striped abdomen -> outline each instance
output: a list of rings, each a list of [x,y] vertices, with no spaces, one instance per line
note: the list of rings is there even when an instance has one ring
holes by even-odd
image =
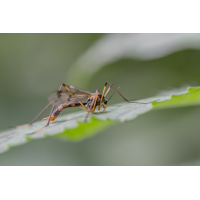
[[[66,103],[62,104],[55,109],[52,114],[50,118],[50,121],[54,121],[63,109],[70,107],[78,107],[82,105],[78,102],[73,102],[75,103],[68,104]],[[87,103],[87,101],[83,102],[80,102],[84,105],[88,104]],[[43,118],[43,120],[48,120],[49,118],[48,116],[47,118]]]

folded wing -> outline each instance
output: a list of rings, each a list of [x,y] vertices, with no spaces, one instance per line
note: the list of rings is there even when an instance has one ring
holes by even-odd
[[[68,104],[75,102],[85,99],[93,95],[95,95],[94,94],[86,90],[84,90],[80,88],[74,86],[68,85],[67,86],[70,91],[66,90],[68,89],[62,88],[62,90],[61,91],[57,91],[50,94],[48,98],[48,101],[53,104],[57,98],[56,104],[55,105],[57,106],[63,103],[70,103]]]

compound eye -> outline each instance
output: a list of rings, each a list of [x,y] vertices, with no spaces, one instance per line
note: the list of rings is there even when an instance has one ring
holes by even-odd
[[[104,101],[104,104],[107,104],[108,100],[106,98]]]

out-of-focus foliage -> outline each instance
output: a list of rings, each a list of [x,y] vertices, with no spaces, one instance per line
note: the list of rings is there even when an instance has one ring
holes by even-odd
[[[153,96],[160,91],[176,88],[187,85],[196,86],[200,85],[199,79],[200,67],[199,34],[174,34],[179,42],[175,42],[174,35],[170,34],[164,34],[155,35],[152,40],[152,34],[133,34],[129,37],[122,35],[120,41],[124,41],[137,51],[144,48],[143,57],[119,55],[117,58],[99,65],[98,69],[93,65],[82,71],[74,67],[84,55],[105,37],[117,37],[116,35],[78,34],[0,34],[0,64],[1,68],[0,79],[1,96],[0,101],[0,130],[5,129],[9,126],[23,124],[31,121],[46,104],[46,99],[49,93],[58,89],[63,82],[75,85],[93,91],[103,88],[105,81],[113,83],[116,87],[120,86],[121,93],[129,99],[136,99],[148,96]],[[150,112],[129,122],[112,126],[96,136],[78,143],[63,142],[50,138],[35,140],[29,143],[15,148],[0,156],[0,165],[178,165],[199,164],[199,143],[200,139],[199,132],[199,107],[187,107]],[[109,52],[120,51],[125,42],[121,42],[119,46],[117,42],[109,48]],[[117,95],[110,100],[114,103],[122,102]],[[149,44],[158,44],[158,51]],[[73,112],[77,109],[67,109],[64,113]],[[99,53],[99,60],[104,59],[103,54]],[[159,56],[148,56],[155,55],[154,52],[160,52]],[[165,44],[175,44],[168,48]],[[87,67],[87,62],[82,63]],[[48,116],[48,111],[44,116]]]
[[[200,49],[200,34],[147,34],[128,34],[108,34],[102,38],[93,45],[81,56],[77,60],[73,65],[69,72],[68,77],[67,75],[69,81],[74,84],[87,85],[84,83],[88,84],[92,76],[96,73],[103,67],[116,62],[122,59],[130,58],[136,60],[154,60],[168,55],[174,52],[189,48],[196,49]],[[76,78],[74,80],[74,74],[76,74]]]

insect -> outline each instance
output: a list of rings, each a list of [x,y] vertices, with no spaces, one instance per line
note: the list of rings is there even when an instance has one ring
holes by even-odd
[[[123,96],[114,85],[106,81],[102,93],[99,93],[99,92],[98,88],[95,93],[70,85],[68,85],[62,84],[59,89],[58,91],[52,93],[48,98],[49,103],[30,123],[25,125],[30,125],[34,123],[43,113],[50,105],[53,105],[50,113],[49,117],[43,118],[43,120],[47,120],[47,124],[43,127],[36,131],[34,133],[38,132],[48,126],[50,122],[55,120],[62,110],[71,107],[79,107],[84,110],[88,113],[86,117],[86,119],[88,118],[89,114],[94,113],[98,105],[98,110],[100,110],[101,106],[103,107],[105,112],[105,110],[109,101],[114,94],[116,92],[126,101],[130,103],[147,104],[151,103],[152,102],[145,103],[133,101],[130,101]],[[105,98],[112,87],[115,91],[110,97],[109,100]],[[107,85],[109,85],[108,89],[106,91]],[[80,100],[85,100],[83,99],[87,99],[86,101],[82,101]],[[58,107],[54,110],[55,106],[57,106]]]

